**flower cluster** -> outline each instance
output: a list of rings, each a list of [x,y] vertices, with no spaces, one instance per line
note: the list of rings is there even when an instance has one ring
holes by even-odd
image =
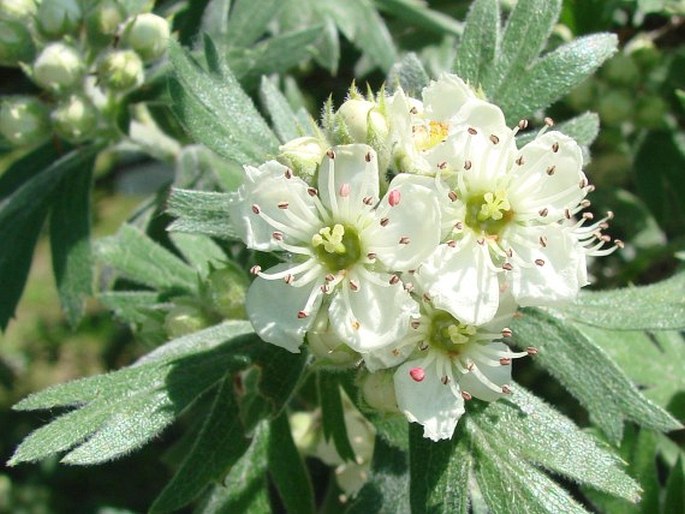
[[[594,221],[585,196],[592,190],[582,170],[582,152],[575,140],[550,128],[550,119],[531,142],[519,148],[515,135],[528,127],[525,121],[510,129],[500,108],[488,102],[455,75],[444,75],[424,89],[421,101],[402,92],[363,99],[356,93],[336,112],[325,110],[322,129],[317,137],[305,137],[286,143],[279,158],[256,167],[246,166],[246,181],[231,197],[229,210],[239,235],[249,248],[279,254],[283,260],[266,269],[256,264],[251,271],[257,276],[247,292],[246,306],[249,319],[262,339],[296,353],[304,342],[323,363],[334,365],[361,365],[366,375],[362,389],[370,407],[400,410],[409,420],[423,424],[425,436],[435,440],[450,438],[469,398],[492,401],[510,392],[511,360],[536,351],[514,352],[502,341],[512,335],[507,326],[518,306],[548,306],[572,300],[587,282],[587,257],[608,254],[620,244],[602,233],[610,216]]]

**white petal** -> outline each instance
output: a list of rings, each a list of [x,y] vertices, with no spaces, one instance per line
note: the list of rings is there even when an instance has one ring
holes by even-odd
[[[473,371],[460,376],[455,374],[462,390],[483,401],[493,401],[505,395],[501,392],[495,391],[483,383]],[[481,373],[491,382],[500,387],[511,383],[511,364],[503,366],[501,365],[496,366],[478,365],[478,360],[474,359]],[[488,345],[488,347],[496,350],[509,352],[509,348],[503,343],[495,342]]]
[[[367,369],[372,372],[397,366],[406,360],[417,347],[417,342],[410,342],[406,344],[402,340],[399,343],[386,346],[374,351],[362,354]]]
[[[332,147],[329,154],[325,154],[319,173],[318,182],[319,192],[323,204],[330,208],[335,222],[355,223],[360,211],[366,207],[363,202],[365,197],[371,197],[375,204],[379,194],[379,178],[378,163],[376,153],[370,146],[362,144],[353,144]],[[334,158],[329,157],[334,154]]]
[[[433,81],[423,90],[422,95],[426,110],[426,116],[436,121],[447,121],[459,111],[468,100],[476,98],[475,92],[458,76],[451,74],[442,74],[437,81]]]
[[[362,232],[361,236],[368,250],[377,254],[378,260],[390,270],[403,271],[414,269],[436,249],[440,240],[440,210],[433,185],[434,179],[408,174],[400,174],[391,182],[388,192],[381,201],[376,212],[376,221]],[[400,199],[394,203],[394,207],[390,205],[390,198]],[[387,217],[387,224],[379,223]]]
[[[443,244],[419,269],[415,276],[415,280],[422,290],[428,293],[434,306],[439,309],[445,310],[464,323],[478,325],[488,322],[494,317],[498,309],[500,294],[497,273],[486,264],[486,259],[490,259],[486,249],[476,243],[472,238],[468,238],[456,249]]]
[[[493,143],[493,145],[506,144],[515,146],[512,135],[512,130],[506,125],[506,121],[503,113],[500,108],[495,105],[485,101],[477,99],[473,99],[466,102],[462,108],[454,115],[450,121],[450,128],[464,126],[474,128],[482,135],[489,139],[491,135],[495,135],[499,139],[499,143]]]
[[[311,286],[295,287],[287,284],[282,280],[268,280],[257,277],[248,289],[246,300],[246,308],[248,316],[257,334],[265,341],[273,344],[294,353],[298,353],[306,332],[316,317],[321,301],[321,294],[306,317],[298,318],[298,312],[304,308],[313,288],[319,289],[319,284],[312,281]],[[277,273],[285,270],[293,265],[282,263],[271,268],[265,273]]]
[[[574,237],[558,225],[551,225],[542,229],[529,227],[522,237],[532,241],[530,245],[512,243],[512,247],[516,255],[525,261],[526,265],[515,265],[512,271],[508,273],[507,279],[510,283],[512,292],[519,304],[523,306],[537,306],[554,305],[575,299],[581,286],[579,268],[585,261],[585,255],[578,246]],[[541,235],[545,237],[547,246],[543,248],[535,243]],[[537,259],[542,265],[534,264]]]
[[[361,353],[368,352],[397,342],[405,335],[409,327],[410,316],[418,314],[418,305],[404,289],[401,283],[385,286],[366,281],[361,278],[355,278],[360,286],[358,292],[351,291],[347,283],[340,284],[329,307],[329,317],[333,330],[353,349]]]
[[[465,411],[463,399],[460,394],[456,397],[451,386],[442,383],[441,378],[437,373],[436,359],[424,369],[425,375],[424,379],[418,383],[411,377],[410,372],[413,368],[422,367],[424,358],[407,362],[399,367],[394,375],[394,380],[397,402],[400,409],[410,421],[420,423],[424,428],[424,436],[434,441],[451,438],[460,418]]]
[[[521,166],[514,164],[511,173],[511,182],[509,190],[509,199],[515,212],[536,212],[547,207],[549,219],[554,219],[562,215],[565,208],[577,205],[586,195],[585,190],[581,188],[581,184],[586,182],[582,167],[583,162],[581,149],[573,139],[559,132],[553,131],[544,134],[523,147],[520,152],[523,162]]]
[[[300,242],[309,243],[309,238],[322,226],[312,199],[307,193],[308,185],[298,177],[287,179],[285,175],[288,168],[275,161],[270,161],[257,168],[250,166],[245,167],[246,176],[244,184],[230,198],[228,208],[230,216],[239,235],[249,248],[265,251],[272,251],[280,248],[272,236],[274,231],[284,232],[285,241],[291,244],[296,244]],[[291,228],[291,232],[273,226],[253,211],[253,206],[257,206],[265,214],[277,222]],[[279,205],[287,204],[291,214],[297,218],[294,222]]]

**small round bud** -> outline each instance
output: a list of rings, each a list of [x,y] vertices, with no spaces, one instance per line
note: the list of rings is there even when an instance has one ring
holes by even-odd
[[[101,83],[107,87],[115,91],[127,91],[138,87],[143,83],[144,77],[143,63],[137,53],[131,50],[117,50],[109,53],[98,63],[98,76]]]
[[[347,368],[355,365],[360,360],[361,356],[353,350],[332,330],[326,309],[321,309],[307,334],[307,339],[311,353],[317,357],[317,364],[325,366],[329,366],[337,368]]]
[[[396,397],[394,384],[393,373],[383,370],[366,374],[361,380],[361,389],[363,397],[367,404],[374,409],[382,412],[391,413],[395,413],[399,412]]]
[[[37,7],[35,0],[0,0],[0,14],[4,20],[11,20],[26,23],[30,21],[36,13]]]
[[[43,50],[34,63],[33,68],[33,77],[36,83],[44,88],[58,93],[62,93],[74,88],[81,83],[85,68],[84,62],[77,50],[70,46],[63,43],[52,43]]]
[[[119,26],[126,18],[126,14],[124,8],[115,0],[101,0],[90,8],[85,17],[85,24],[89,42],[98,46],[103,46],[109,44],[114,38],[118,30]]]
[[[50,38],[57,39],[64,35],[76,32],[80,24],[82,17],[82,11],[80,6],[78,0],[43,0],[38,8],[36,17],[39,28],[44,35]]]
[[[77,143],[90,138],[94,129],[96,128],[98,119],[97,110],[86,96],[73,95],[58,104],[57,108],[53,111],[51,116],[55,130],[59,136],[70,142]]]
[[[209,326],[209,321],[199,307],[188,305],[178,305],[171,309],[165,318],[164,327],[168,337],[174,339],[200,330]]]
[[[278,159],[282,164],[291,168],[294,174],[302,178],[303,180],[311,182],[318,168],[329,145],[319,139],[312,137],[300,137],[287,142],[279,148],[280,152]]]
[[[0,65],[5,66],[15,66],[20,62],[30,63],[35,58],[35,47],[30,33],[26,27],[21,22],[0,20]]]
[[[50,135],[50,126],[47,106],[35,98],[26,96],[11,96],[3,98],[0,104],[0,134],[13,145],[20,146],[27,146],[41,142]]]
[[[207,294],[212,308],[221,316],[228,319],[246,319],[245,302],[246,291],[249,285],[248,279],[243,271],[233,264],[229,263],[226,267],[211,271],[208,278]]]
[[[170,33],[168,22],[163,18],[151,13],[144,13],[136,16],[129,22],[124,31],[122,39],[124,44],[136,51],[145,62],[150,62],[162,56],[166,50]]]
[[[341,105],[335,116],[335,125],[340,128],[335,131],[340,132],[350,137],[348,141],[334,141],[337,143],[365,143],[374,146],[374,141],[381,141],[387,138],[389,131],[387,121],[384,115],[379,111],[376,103],[360,99],[349,99]],[[348,137],[343,136],[344,139],[348,139]]]

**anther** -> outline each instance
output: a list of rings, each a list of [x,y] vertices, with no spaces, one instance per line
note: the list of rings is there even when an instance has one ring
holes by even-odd
[[[250,269],[250,273],[256,275],[258,275],[262,270],[261,266],[257,265],[253,265]]]
[[[619,249],[623,249],[625,246],[625,245],[623,241],[619,239],[615,239],[614,242],[614,243]]]
[[[339,192],[339,196],[344,197],[348,197],[350,193],[351,188],[349,183],[345,183],[340,186]]]
[[[384,227],[389,223],[389,218],[385,217],[382,217],[380,221],[380,225]]]
[[[591,206],[591,201],[587,199],[583,199],[580,203],[579,205],[583,208],[587,208]]]
[[[511,364],[511,358],[503,357],[502,356],[499,360],[500,365],[502,366],[506,366]]]
[[[457,245],[456,241],[454,240],[448,240],[446,243],[447,246],[451,248],[455,248]]]
[[[273,239],[274,239],[278,241],[282,241],[284,236],[283,237],[283,233],[278,231],[274,231],[272,234]]]
[[[391,191],[390,191],[388,195],[388,203],[393,207],[399,204],[401,199],[401,195],[399,190],[395,189]]]
[[[512,337],[513,332],[512,331],[510,328],[506,327],[502,329],[501,332],[502,337],[508,338]]]
[[[327,294],[330,290],[330,286],[329,288],[328,284],[322,284],[320,287],[321,292],[325,294]]]
[[[423,368],[417,367],[409,370],[409,374],[412,379],[416,382],[420,382],[424,380],[425,376],[425,372]]]
[[[507,271],[511,271],[513,268],[512,264],[507,262],[506,262],[502,265],[502,269],[506,270]]]
[[[252,212],[257,215],[261,213],[261,211],[258,205],[257,204],[253,204],[251,207]]]
[[[437,166],[438,169],[443,170],[447,167],[447,163],[446,161],[442,161],[438,163]]]
[[[415,286],[411,283],[405,283],[403,287],[406,292],[410,293],[413,291],[414,287]]]
[[[288,168],[285,169],[284,175],[286,179],[291,179],[293,175],[293,171]]]
[[[579,185],[580,189],[582,189],[588,186],[588,182],[587,178],[584,177],[580,180]]]
[[[472,400],[472,395],[466,391],[461,391],[461,395],[462,397],[465,401],[469,401]]]
[[[359,291],[360,286],[359,285],[355,280],[350,280],[349,282],[349,286],[351,290],[355,292]]]
[[[455,202],[458,198],[458,196],[456,192],[454,191],[450,191],[448,194],[448,199],[449,197],[450,201]]]
[[[410,243],[410,238],[407,236],[402,236],[399,241],[399,244],[406,245]]]
[[[595,191],[596,187],[594,185],[590,184],[586,187],[586,191],[589,193],[591,193]]]
[[[477,134],[477,130],[474,128],[473,127],[469,127],[468,129],[468,133],[471,135],[475,135]]]
[[[412,107],[409,112],[410,114],[414,115],[418,114],[418,111],[416,107]]]
[[[512,392],[509,386],[508,385],[504,385],[501,387],[502,393],[507,394],[511,394]]]
[[[390,276],[389,282],[392,286],[393,285],[397,284],[400,280],[400,278],[398,275],[394,274]]]
[[[304,311],[300,310],[299,312],[298,310],[297,317],[299,319],[303,319],[308,317],[308,313]]]
[[[377,254],[373,252],[369,252],[368,254],[367,252],[367,258],[372,261],[376,259],[377,255]]]
[[[421,351],[425,351],[429,349],[429,344],[424,341],[422,341],[419,345],[419,350]]]
[[[483,246],[485,243],[485,238],[481,238],[476,240],[477,244],[480,244],[478,245]]]
[[[538,349],[532,346],[530,346],[526,348],[526,351],[530,357],[531,356],[537,355],[538,351]]]
[[[431,302],[432,300],[431,296],[427,293],[425,293],[422,295],[422,299],[426,302]]]
[[[552,176],[555,172],[556,167],[555,165],[551,165],[546,169],[546,173],[548,176]]]
[[[450,380],[448,376],[446,375],[441,378],[441,381],[443,385],[447,385],[448,384]]]
[[[552,146],[552,150],[555,154],[556,153],[559,151],[560,146],[558,142],[555,142]]]
[[[505,254],[506,252],[507,257],[512,258],[514,253],[513,248],[509,247],[506,251]]]
[[[395,348],[391,351],[391,354],[396,357],[400,355],[400,353],[399,349]]]
[[[606,215],[606,219],[608,220],[612,220],[614,218],[614,214],[613,211],[607,211]]]
[[[327,156],[331,159],[335,159],[335,153],[334,151],[329,149],[326,153]]]
[[[294,279],[293,275],[291,274],[287,274],[284,278],[284,282],[289,285],[290,285],[293,283]]]
[[[518,166],[522,166],[523,165],[525,161],[523,156],[521,154],[515,161],[515,162]]]
[[[529,123],[527,119],[523,119],[518,122],[518,127],[520,130],[524,130],[528,128]]]
[[[535,259],[535,261],[534,261],[537,266],[541,267],[545,265],[545,261],[543,259],[537,258],[539,259]]]
[[[367,152],[365,155],[365,161],[367,162],[371,162],[372,158],[372,156],[371,152]]]
[[[495,145],[499,143],[500,140],[499,137],[494,134],[491,134],[489,137],[490,141]]]
[[[546,248],[547,246],[547,240],[546,236],[542,235],[539,238],[539,242],[541,247]]]
[[[355,330],[359,330],[361,326],[360,322],[358,320],[354,320],[351,324],[352,328]]]
[[[289,203],[287,202],[282,202],[278,203],[278,208],[281,209],[288,209],[289,205]]]
[[[369,196],[365,196],[362,201],[365,205],[369,205],[369,206],[373,204],[373,197]]]
[[[418,320],[412,320],[410,323],[411,328],[414,329],[418,329],[420,326],[420,321]]]
[[[542,208],[538,213],[541,217],[545,217],[547,216],[549,212],[548,208]]]
[[[545,125],[549,127],[552,127],[554,124],[554,120],[550,117],[545,117],[544,120]]]
[[[325,281],[330,282],[334,281],[335,279],[335,277],[331,272],[324,277]]]
[[[309,187],[308,189],[307,187],[307,193],[312,197],[314,197],[318,195],[318,191],[317,189],[313,187]]]
[[[570,209],[566,208],[564,211],[564,215],[566,219],[570,220],[572,217],[572,215]]]
[[[590,212],[584,212],[582,215],[582,217],[586,220],[590,220],[594,219],[594,215]]]
[[[466,160],[464,163],[464,168],[466,171],[470,170],[472,166],[472,162],[470,160]]]
[[[461,231],[463,228],[463,222],[459,221],[454,224],[454,229],[458,231]]]

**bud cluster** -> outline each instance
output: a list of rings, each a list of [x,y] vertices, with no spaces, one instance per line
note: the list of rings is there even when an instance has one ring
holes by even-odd
[[[163,56],[170,36],[169,23],[164,19],[150,12],[129,11],[131,4],[120,0],[99,0],[91,2],[76,0],[0,0],[0,66],[20,67],[46,93],[28,101],[26,97],[5,97],[0,100],[0,138],[15,146],[31,145],[46,140],[53,132],[59,137],[73,143],[79,143],[102,134],[116,134],[115,121],[124,94],[141,86],[144,81],[146,67]],[[21,120],[15,115],[22,110],[30,119]]]

